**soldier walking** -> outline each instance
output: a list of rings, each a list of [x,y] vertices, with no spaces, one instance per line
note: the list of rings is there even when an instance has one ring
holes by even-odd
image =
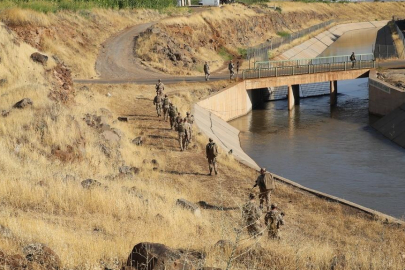
[[[271,193],[275,188],[275,184],[273,176],[269,173],[266,173],[266,169],[265,168],[261,168],[260,173],[253,187],[259,186],[260,193],[259,194],[260,204],[260,208],[263,209],[263,202],[266,201],[266,206],[268,212],[269,210],[269,206],[271,199]]]
[[[175,118],[177,114],[177,110],[176,106],[175,106],[172,104],[170,104],[169,113],[168,112],[170,119],[170,126],[172,130],[175,126]]]
[[[190,115],[190,112],[185,113],[187,114],[186,119],[189,124],[190,130],[189,142],[193,141],[192,140],[193,128],[194,119],[193,115]]]
[[[156,95],[154,99],[153,104],[156,105],[157,116],[159,117],[161,116],[162,104],[162,96],[160,95]]]
[[[184,124],[182,119],[180,119],[180,120],[177,127],[178,134],[178,138],[180,146],[181,151],[184,151],[185,136],[186,136]]]
[[[188,148],[188,146],[191,141],[190,142],[191,136],[191,126],[189,122],[188,123],[187,118],[184,118],[184,122],[183,120],[185,131],[185,137],[183,145],[184,143],[184,149],[187,150]]]
[[[205,80],[208,81],[209,79],[210,73],[209,66],[207,62],[205,62],[204,66]]]
[[[231,60],[228,65],[228,67],[230,74],[230,80],[232,80],[234,76],[234,65],[232,61],[233,60]]]
[[[245,222],[245,225],[247,229],[250,236],[256,237],[262,234],[261,230],[260,221],[261,212],[260,208],[258,208],[255,202],[255,195],[253,194],[249,194],[249,201],[243,206],[242,211],[242,217]]]
[[[162,95],[165,87],[164,86],[164,85],[161,81],[161,79],[159,79],[158,82],[155,87],[156,91],[157,94]]]
[[[206,156],[208,160],[209,167],[209,171],[210,171],[209,175],[212,175],[212,170],[214,169],[216,175],[218,174],[216,160],[216,158],[218,154],[218,149],[216,144],[214,143],[212,138],[209,138],[209,142],[206,146]]]
[[[181,121],[182,123],[183,117],[182,119],[181,115],[179,111],[176,118],[175,117],[174,129],[177,130],[178,125]]]
[[[167,121],[168,115],[169,113],[170,101],[167,95],[168,94],[166,94],[163,99],[162,102],[164,118],[164,121]]]
[[[265,214],[265,225],[267,226],[268,232],[268,237],[271,239],[280,239],[279,232],[279,230],[280,226],[284,225],[284,218],[283,220],[284,213],[280,213],[277,207],[277,203],[276,205],[275,203],[271,205],[271,210]]]

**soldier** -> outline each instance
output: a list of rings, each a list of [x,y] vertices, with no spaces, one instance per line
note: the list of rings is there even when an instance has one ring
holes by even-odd
[[[249,235],[256,237],[262,234],[261,229],[260,222],[259,220],[261,215],[261,211],[257,206],[255,203],[255,195],[253,194],[249,194],[249,202],[248,202],[243,206],[242,211],[242,218],[244,219]]]
[[[162,116],[161,115],[162,103],[162,96],[160,95],[156,95],[154,99],[153,104],[156,105],[156,109],[158,117]]]
[[[171,104],[169,99],[167,95],[165,95],[162,101],[163,111],[164,117],[164,121],[168,121],[167,120],[168,117],[170,104]]]
[[[350,57],[350,61],[352,62],[352,67],[350,68],[354,68],[356,60],[356,58],[354,53],[353,51]]]
[[[208,81],[209,79],[210,73],[209,66],[207,62],[205,62],[204,66],[205,80]]]
[[[187,114],[187,118],[186,116],[187,121],[190,125],[189,124],[190,129],[190,133],[189,142],[193,141],[192,140],[193,128],[194,119],[193,115],[190,115],[190,112],[185,113]]]
[[[259,186],[260,194],[259,193],[260,204],[260,208],[263,209],[263,205],[264,199],[266,202],[266,206],[268,212],[269,210],[269,206],[271,198],[271,191],[275,189],[275,185],[273,177],[270,173],[266,173],[266,169],[265,168],[261,168],[260,173],[253,187]]]
[[[233,60],[231,60],[228,65],[228,67],[230,74],[230,80],[232,80],[234,76],[234,65],[232,61]]]
[[[240,62],[238,60],[236,63],[236,69],[237,73],[236,71],[237,75],[238,76],[240,66]]]
[[[177,110],[176,105],[175,107],[172,103],[169,109],[170,125],[170,126],[172,130],[175,126],[175,118],[177,114]]]
[[[283,219],[284,213],[279,213],[277,206],[275,203],[271,205],[271,211],[267,212],[265,216],[265,225],[267,226],[268,232],[268,237],[271,239],[280,239],[279,232],[279,226],[284,225],[284,221]]]
[[[185,132],[184,149],[188,150],[188,146],[191,141],[190,138],[191,140],[191,125],[187,120],[187,118],[184,118],[183,124],[184,123]]]
[[[209,175],[212,175],[212,170],[214,169],[216,175],[218,174],[216,160],[216,158],[218,154],[218,150],[217,146],[213,141],[213,139],[209,138],[209,142],[206,146],[206,156],[208,160],[209,166],[209,171],[210,171]]]
[[[156,93],[162,95],[164,90],[164,85],[161,81],[161,79],[159,79],[158,82],[155,87],[156,91]]]
[[[177,132],[177,130],[178,124],[183,120],[181,116],[180,112],[178,112],[177,117],[175,119],[174,127]]]
[[[186,136],[184,124],[182,119],[180,119],[178,123],[177,129],[178,133],[178,138],[180,146],[181,151],[184,151],[185,136]]]

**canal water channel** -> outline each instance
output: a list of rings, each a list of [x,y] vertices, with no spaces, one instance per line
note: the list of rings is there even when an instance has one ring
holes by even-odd
[[[314,97],[301,99],[301,104],[289,113],[286,100],[267,102],[261,107],[244,116],[230,122],[230,124],[240,130],[240,139],[243,150],[249,155],[260,165],[277,174],[311,188],[340,197],[367,207],[401,218],[405,216],[405,150],[391,142],[375,131],[370,124],[379,119],[368,114],[368,92],[367,79],[359,79],[338,82],[338,102],[336,107],[331,108],[329,104],[329,96]],[[341,37],[320,56],[325,56],[349,54],[353,51],[358,54],[363,53],[371,53],[377,30],[371,29],[348,32]]]

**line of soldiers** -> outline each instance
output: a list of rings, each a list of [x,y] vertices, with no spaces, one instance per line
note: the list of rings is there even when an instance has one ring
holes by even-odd
[[[193,133],[193,129],[194,117],[188,112],[185,118],[182,117],[180,112],[178,112],[177,108],[170,100],[166,93],[163,97],[164,86],[160,79],[159,80],[155,87],[156,91],[156,95],[152,103],[156,106],[157,115],[158,117],[162,116],[162,109],[163,111],[163,120],[166,121],[169,119],[170,123],[170,128],[178,132],[178,138],[181,152],[187,149],[192,140]]]
[[[256,180],[254,187],[259,186],[260,194],[259,192],[260,206],[258,207],[255,202],[255,195],[251,193],[249,196],[249,201],[243,206],[242,211],[242,217],[244,221],[249,234],[253,237],[257,237],[261,235],[263,231],[262,224],[260,220],[262,216],[263,207],[264,201],[266,204],[266,209],[267,211],[264,217],[264,223],[268,232],[268,237],[271,239],[280,239],[279,232],[280,225],[284,225],[284,213],[279,211],[276,203],[271,204],[270,209],[269,206],[271,199],[271,193],[275,188],[274,178],[270,173],[266,173],[266,169],[261,167],[260,174]]]

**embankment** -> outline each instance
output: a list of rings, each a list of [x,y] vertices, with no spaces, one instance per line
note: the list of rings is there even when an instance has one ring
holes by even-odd
[[[336,25],[325,31],[306,41],[301,44],[290,49],[276,57],[275,60],[299,59],[314,58],[318,56],[332,44],[341,36],[349,31],[369,29],[370,28],[381,28],[386,25],[387,25],[388,21],[384,19],[383,21],[365,22],[342,24]]]

